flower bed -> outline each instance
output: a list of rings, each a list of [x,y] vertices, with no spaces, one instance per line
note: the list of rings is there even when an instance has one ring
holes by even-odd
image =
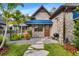
[[[4,46],[4,47],[0,49],[0,56],[1,56],[9,50],[9,47],[8,46]]]
[[[77,48],[73,45],[68,44],[64,44],[64,48],[69,51],[74,55],[76,55],[77,51]]]

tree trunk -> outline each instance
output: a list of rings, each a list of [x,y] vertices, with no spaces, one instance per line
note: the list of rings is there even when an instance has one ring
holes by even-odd
[[[4,34],[2,44],[1,42],[0,49],[4,46],[6,39],[7,30],[8,28],[7,27],[9,26],[6,25]]]
[[[21,35],[22,33],[22,25],[21,27]]]

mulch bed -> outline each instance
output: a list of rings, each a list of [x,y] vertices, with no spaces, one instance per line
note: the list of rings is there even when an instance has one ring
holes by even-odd
[[[1,56],[9,50],[9,47],[8,46],[4,46],[4,47],[0,49],[0,56]]]
[[[78,49],[73,45],[68,44],[64,44],[64,48],[69,51],[74,55],[77,53]]]

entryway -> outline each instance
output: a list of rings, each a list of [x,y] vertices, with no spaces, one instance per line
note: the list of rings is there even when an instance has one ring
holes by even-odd
[[[44,35],[45,37],[49,37],[50,35],[50,26],[46,25],[45,27],[44,25]]]

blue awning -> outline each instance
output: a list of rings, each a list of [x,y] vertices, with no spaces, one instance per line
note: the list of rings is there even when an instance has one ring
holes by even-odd
[[[27,21],[26,24],[30,25],[35,24],[49,24],[49,25],[53,23],[51,20],[29,20],[31,21]]]

